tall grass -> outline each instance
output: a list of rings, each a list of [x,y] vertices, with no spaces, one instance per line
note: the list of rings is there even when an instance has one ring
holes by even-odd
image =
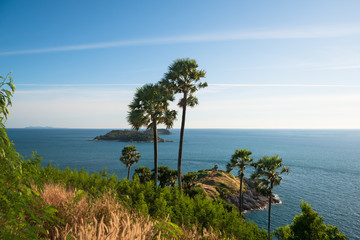
[[[44,184],[43,188],[40,192],[40,196],[46,205],[52,205],[58,210],[57,217],[61,220],[54,226],[46,226],[47,233],[43,237],[51,239],[67,240],[70,239],[81,239],[85,240],[89,239],[106,240],[118,239],[129,240],[140,239],[138,240],[154,239],[222,239],[220,232],[216,232],[212,229],[208,230],[204,229],[202,232],[198,232],[196,225],[191,229],[186,229],[183,225],[180,229],[177,225],[167,222],[167,219],[159,220],[151,220],[149,215],[145,216],[138,213],[132,212],[125,207],[119,204],[114,196],[110,194],[105,194],[97,199],[89,198],[86,192],[72,188],[67,189],[63,186],[58,184]]]
[[[267,239],[266,231],[259,229],[255,223],[246,221],[241,217],[236,208],[220,200],[212,200],[207,198],[203,191],[195,191],[197,194],[181,194],[177,188],[172,187],[156,188],[151,180],[142,184],[136,174],[133,180],[120,180],[114,175],[109,176],[106,171],[96,172],[91,174],[82,170],[78,170],[67,168],[64,170],[49,165],[46,167],[36,167],[37,173],[31,175],[36,185],[41,186],[51,183],[57,185],[66,186],[69,190],[72,188],[82,189],[74,192],[73,198],[86,192],[88,199],[100,199],[112,192],[111,197],[117,201],[131,213],[136,212],[159,221],[158,226],[163,232],[168,231],[170,236],[175,234],[170,234],[173,230],[169,224],[161,225],[161,219],[168,218],[168,222],[191,229],[196,226],[198,232],[203,233],[205,229],[209,229],[213,228],[216,232],[222,232],[225,236],[230,237],[234,236],[238,239],[251,240]],[[102,220],[97,217],[97,221]]]
[[[63,186],[54,184],[45,184],[40,194],[45,204],[54,206],[58,211],[57,216],[64,222],[47,230],[47,238],[54,239],[96,239],[100,240],[105,239],[122,239],[126,240],[139,239],[154,239],[154,229],[156,222],[150,221],[149,217],[145,217],[135,213],[131,213],[117,202],[114,197],[109,194],[105,194],[101,197],[96,199],[90,199],[85,192],[71,188],[67,189]]]

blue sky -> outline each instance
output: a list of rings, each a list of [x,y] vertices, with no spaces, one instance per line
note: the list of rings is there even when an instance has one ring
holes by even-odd
[[[26,1],[0,0],[0,27],[1,31],[0,46],[0,76],[12,71],[17,88],[7,127],[43,126],[82,128],[129,128],[126,120],[127,108],[137,88],[146,83],[154,83],[160,80],[173,60],[185,57],[196,59],[200,67],[206,70],[209,87],[198,92],[200,105],[189,111],[186,125],[190,128],[360,128],[360,1],[352,1],[158,1]],[[180,128],[180,121],[176,121],[175,127]]]

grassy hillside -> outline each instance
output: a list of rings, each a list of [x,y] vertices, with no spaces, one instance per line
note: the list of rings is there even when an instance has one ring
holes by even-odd
[[[240,188],[240,184],[239,179],[235,178],[232,173],[227,173],[222,171],[202,170],[198,172],[198,176],[199,180],[198,181],[197,186],[201,187],[207,194],[209,196],[213,198],[218,198],[223,197],[221,193],[226,192],[229,194],[233,194],[233,195],[237,194]]]
[[[223,171],[205,170],[201,170],[197,172],[198,178],[197,186],[202,188],[210,198],[217,199],[222,199],[231,204],[238,206],[238,198],[239,194],[240,184],[239,178],[235,177],[232,173],[228,173]],[[244,198],[243,209],[247,211],[251,210],[260,209],[266,207],[268,203],[268,198],[256,192],[252,181],[244,177],[243,189],[242,187]],[[277,204],[281,203],[280,199],[274,197],[271,203]]]

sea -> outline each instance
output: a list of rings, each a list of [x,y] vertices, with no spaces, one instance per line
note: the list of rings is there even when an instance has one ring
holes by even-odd
[[[301,212],[299,206],[303,200],[310,204],[314,210],[324,217],[324,223],[339,226],[340,231],[346,234],[349,239],[360,239],[360,130],[255,130],[233,129],[185,129],[183,152],[183,173],[212,168],[217,164],[220,169],[225,170],[226,166],[236,149],[249,149],[255,161],[264,156],[277,155],[283,159],[283,164],[290,168],[291,172],[283,177],[281,184],[274,188],[274,193],[280,196],[282,204],[272,206],[271,223],[272,230],[291,223],[295,215]],[[114,173],[121,179],[127,177],[127,169],[119,160],[122,148],[131,143],[99,141],[91,141],[94,137],[105,134],[112,129],[28,129],[8,129],[8,135],[15,144],[17,151],[24,156],[30,156],[33,151],[42,156],[44,165],[51,163],[64,169],[68,166],[75,169],[82,169],[91,172],[107,169],[109,173]],[[177,169],[177,162],[179,139],[179,129],[172,129],[173,135],[162,135],[161,137],[174,142],[159,143],[159,166],[167,166],[173,169]],[[132,169],[132,175],[135,168],[141,166],[153,167],[153,143],[132,143],[141,154],[141,159]],[[267,209],[248,212],[246,216],[249,221],[253,221],[261,227],[267,229]],[[250,176],[254,169],[249,166],[246,170],[246,176]]]

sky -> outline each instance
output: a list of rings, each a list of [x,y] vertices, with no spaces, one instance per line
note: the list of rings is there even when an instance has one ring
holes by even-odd
[[[136,90],[144,84],[158,82],[168,70],[168,66],[178,58],[190,58],[196,60],[200,68],[205,70],[208,87],[198,91],[199,105],[188,110],[186,128],[313,129],[360,129],[360,1],[354,0],[283,1],[279,0],[239,1],[186,0],[180,1],[77,1],[70,0],[58,1],[38,1],[0,0],[0,75],[4,76],[11,72],[17,89],[14,95],[10,115],[6,123],[7,128],[18,128],[30,126],[46,126],[66,128],[107,128],[118,129],[130,127],[126,120],[128,108]],[[180,128],[180,120],[176,120],[173,128]],[[171,107],[179,110],[175,103]],[[177,118],[181,120],[181,110]]]

